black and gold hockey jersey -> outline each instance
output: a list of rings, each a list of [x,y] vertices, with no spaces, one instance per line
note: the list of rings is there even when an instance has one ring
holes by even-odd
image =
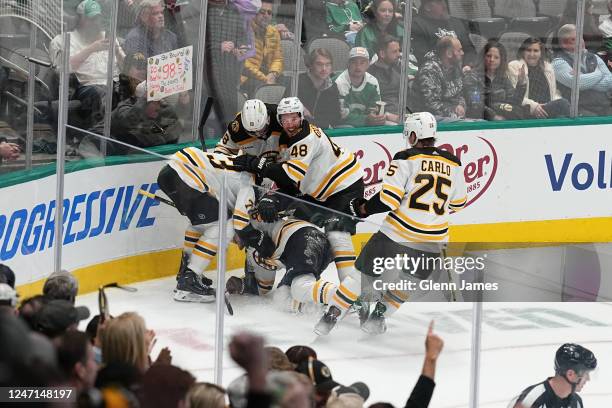
[[[267,138],[263,139],[252,136],[245,130],[242,124],[241,114],[240,111],[229,125],[221,140],[217,144],[213,152],[227,155],[248,154],[257,156],[270,155],[275,155],[279,150],[279,139],[282,129],[276,117],[277,109],[277,105],[273,104],[265,104],[270,118],[270,123],[268,126]]]
[[[245,229],[248,225],[267,234],[272,240],[275,246],[275,250],[269,261],[276,266],[279,266],[280,258],[285,250],[285,247],[290,237],[298,230],[305,227],[314,227],[314,225],[308,222],[289,217],[282,218],[275,222],[270,223],[266,223],[259,220],[255,211],[256,197],[255,187],[244,187],[240,191],[234,208],[233,219],[234,230],[239,231]]]
[[[334,194],[341,191],[357,182],[364,174],[355,155],[337,145],[319,128],[303,120],[302,128],[296,136],[289,137],[284,131],[281,135],[280,146],[282,165],[282,170],[289,179],[298,186],[301,193],[309,195],[321,203]]]
[[[387,207],[389,212],[384,221],[380,231],[394,241],[401,243],[442,243],[448,241],[449,214],[451,210],[458,210],[464,207],[467,201],[467,193],[461,163],[454,155],[434,147],[413,148],[397,153],[392,161],[386,174],[383,178],[382,190],[366,204],[366,212],[378,200]]]

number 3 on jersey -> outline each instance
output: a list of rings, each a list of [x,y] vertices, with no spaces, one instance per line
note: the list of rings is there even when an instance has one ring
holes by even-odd
[[[418,174],[415,178],[415,184],[422,185],[410,195],[409,207],[418,210],[430,212],[432,208],[435,213],[442,216],[445,212],[446,201],[448,200],[448,194],[443,191],[444,187],[451,187],[451,180],[441,176],[437,176],[430,174]],[[432,189],[434,190],[437,200],[431,204],[420,201],[418,200]]]
[[[291,153],[290,153],[292,157],[303,157],[307,156],[308,150],[308,146],[304,144],[299,144],[301,145],[294,145],[291,150]]]

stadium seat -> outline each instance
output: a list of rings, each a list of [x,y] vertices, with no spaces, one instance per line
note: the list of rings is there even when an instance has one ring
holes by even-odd
[[[533,0],[495,0],[495,7],[493,15],[499,17],[511,18],[522,17],[536,17],[536,12],[535,5]]]
[[[506,21],[504,18],[494,17],[488,18],[479,18],[471,20],[469,23],[470,32],[481,36],[487,39],[498,38],[502,32],[506,30]]]
[[[487,0],[448,0],[449,12],[451,16],[469,21],[474,19],[483,18],[491,18],[491,12]]]
[[[313,49],[320,48],[324,48],[330,51],[333,56],[333,72],[337,72],[345,70],[347,68],[349,59],[350,47],[346,42],[336,38],[324,37],[326,38],[319,38],[315,39],[310,43],[308,51],[310,53]]]
[[[488,40],[484,37],[480,35],[471,33],[470,32],[469,36],[472,43],[477,53],[479,53],[484,47]]]
[[[533,0],[536,1],[538,15],[544,15],[548,16],[559,17],[562,13],[565,7],[567,0]]]
[[[512,20],[508,28],[509,31],[518,32],[525,32],[530,34],[535,37],[543,38],[550,29],[551,26],[549,17],[543,16],[537,16],[535,17],[519,17],[512,19]]]
[[[516,58],[516,54],[519,48],[523,41],[531,36],[530,34],[522,32],[507,32],[503,33],[499,39],[499,42],[505,47],[507,52],[508,60],[512,60]]]
[[[297,58],[295,56],[295,52],[294,41],[285,39],[281,40],[281,44],[283,56],[283,64],[284,70],[283,74],[290,77],[293,73],[293,62],[297,59],[298,63],[298,73],[304,72],[306,71],[306,67],[304,63],[304,53],[302,48],[300,48],[300,56]]]
[[[254,96],[255,99],[259,99],[266,103],[270,103],[277,104],[283,97],[285,93],[285,86],[277,84],[264,84],[257,89]]]

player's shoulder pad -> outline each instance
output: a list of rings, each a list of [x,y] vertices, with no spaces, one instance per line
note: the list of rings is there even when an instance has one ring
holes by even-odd
[[[239,112],[234,119],[234,120],[230,122],[227,128],[229,134],[232,141],[236,143],[252,138],[247,133],[242,124],[241,117],[241,113]]]
[[[393,160],[406,160],[413,156],[423,153],[418,149],[412,148],[409,149],[401,150],[394,155]]]
[[[435,152],[439,154],[441,156],[455,163],[460,166],[461,166],[461,162],[458,157],[451,153],[446,150],[441,149],[436,147]]]

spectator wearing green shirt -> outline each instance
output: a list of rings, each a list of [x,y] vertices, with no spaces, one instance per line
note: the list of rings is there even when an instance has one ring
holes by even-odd
[[[354,127],[385,125],[385,114],[380,115],[377,113],[378,107],[377,102],[381,101],[380,96],[379,84],[376,78],[367,72],[369,65],[369,53],[364,47],[353,47],[350,52],[348,68],[339,75],[335,81],[339,91],[341,104],[341,115],[344,124]]]
[[[385,35],[389,35],[403,41],[404,29],[401,21],[397,17],[398,8],[395,0],[374,0],[365,13],[369,21],[358,33],[355,40],[355,45],[359,47],[365,47],[368,51],[369,55],[374,55],[377,51],[377,46],[381,38]]]
[[[362,29],[364,23],[358,6],[354,0],[331,0],[326,2],[326,21],[331,32],[338,34],[339,37],[342,37],[353,46],[356,34]]]

